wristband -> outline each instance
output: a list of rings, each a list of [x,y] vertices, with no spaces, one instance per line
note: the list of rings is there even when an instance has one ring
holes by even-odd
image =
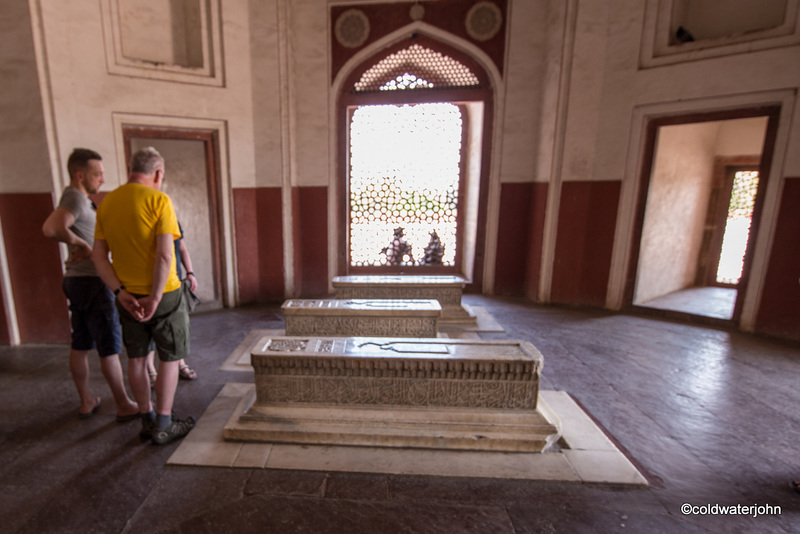
[[[192,271],[190,271],[186,273],[187,277],[190,275],[195,276],[196,276],[194,272]]]
[[[113,292],[116,297],[122,290],[126,289],[124,285],[121,285]]]

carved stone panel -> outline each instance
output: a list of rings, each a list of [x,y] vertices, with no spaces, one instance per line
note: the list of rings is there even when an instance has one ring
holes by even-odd
[[[438,333],[436,318],[393,317],[358,317],[336,316],[286,316],[286,334],[291,336],[302,335],[362,336],[403,337],[436,337]]]
[[[264,348],[251,354],[259,405],[310,403],[333,405],[381,405],[524,409],[535,409],[538,391],[541,356],[530,343],[518,341],[380,338],[346,338],[339,340],[327,340],[320,338],[286,338],[265,339],[260,345]]]
[[[490,408],[519,410],[536,408],[537,382],[531,381],[453,380],[448,378],[438,379],[367,377],[350,376],[338,377],[314,376],[273,376],[258,376],[256,383],[258,403],[264,405],[289,404],[361,405],[433,407]]]
[[[297,299],[286,301],[282,307],[282,311],[285,317],[287,335],[296,336],[326,335],[333,336],[430,337],[438,337],[438,320],[441,313],[441,307],[438,301],[431,299],[392,300],[388,299],[361,299],[327,300]]]

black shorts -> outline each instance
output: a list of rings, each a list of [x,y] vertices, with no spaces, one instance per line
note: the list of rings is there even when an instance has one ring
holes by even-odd
[[[114,303],[114,296],[98,276],[76,276],[74,277],[65,277],[62,283],[62,288],[69,301],[69,307],[71,314],[72,338],[71,349],[81,351],[87,351],[96,348],[101,358],[121,353],[121,339],[119,318]]]

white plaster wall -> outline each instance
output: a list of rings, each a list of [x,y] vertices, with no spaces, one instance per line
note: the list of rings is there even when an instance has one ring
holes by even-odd
[[[607,49],[603,66],[602,95],[597,103],[599,124],[597,132],[595,158],[590,164],[591,169],[588,178],[595,180],[619,180],[624,172],[621,163],[625,161],[627,153],[627,141],[630,135],[631,121],[636,99],[635,77],[639,74],[638,65],[638,51],[641,37],[642,21],[641,2],[635,1],[611,3],[607,23]],[[613,82],[606,80],[608,76],[612,76]],[[581,1],[581,7],[586,3]]]
[[[564,180],[596,180],[623,179],[628,146],[632,130],[631,118],[636,107],[675,102],[709,99],[709,110],[715,99],[800,87],[800,46],[791,46],[651,68],[640,68],[638,60],[642,37],[645,3],[638,0],[580,0],[578,7],[578,25],[572,69],[565,153]],[[786,175],[800,176],[800,157],[797,150],[789,150]],[[797,119],[791,126],[791,144],[798,148]]]
[[[554,163],[554,154],[558,129],[561,82],[562,73],[562,65],[565,60],[564,56],[565,34],[568,34],[567,27],[567,20],[568,2],[557,1],[549,3],[544,20],[545,24],[544,40],[541,44],[544,58],[544,67],[541,73],[542,77],[541,84],[542,97],[541,102],[540,123],[532,126],[539,129],[538,140],[539,144],[536,154],[534,180],[540,182],[546,182],[550,179]],[[567,35],[567,39],[572,40],[571,35]],[[510,46],[514,43],[512,39]]]
[[[786,0],[681,0],[678,4],[678,23],[673,26],[681,24],[689,30],[695,39],[706,39],[779,26],[784,20],[784,15],[786,8]],[[727,13],[727,17],[719,17],[720,12]]]
[[[617,15],[628,17],[622,10],[610,14],[608,2],[587,1],[578,1],[577,18],[570,79],[568,108],[561,178],[565,180],[589,180],[593,178],[599,135],[603,94],[608,35],[607,22]]]
[[[286,82],[281,77],[281,62],[280,53],[282,45],[279,24],[279,0],[264,0],[257,2],[252,2],[250,8],[250,26],[252,86],[251,90],[253,115],[255,166],[257,180],[255,185],[261,187],[280,187],[282,183],[282,122],[281,85]]]
[[[187,16],[183,11],[189,5],[159,0],[139,0],[135,2],[122,2],[117,5],[120,11],[122,52],[125,57],[179,65],[188,65],[189,54],[187,48]],[[143,34],[148,36],[144,39]]]
[[[99,150],[107,164],[106,189],[111,189],[126,179],[113,171],[120,168],[123,155],[115,152],[115,139],[121,134],[113,128],[112,113],[141,114],[143,124],[148,124],[148,117],[159,117],[168,124],[170,117],[224,120],[227,125],[230,145],[219,148],[229,154],[231,185],[235,187],[255,186],[255,176],[252,113],[248,3],[243,0],[225,1],[221,7],[221,26],[224,56],[224,87],[217,87],[109,74],[107,70],[103,36],[101,3],[96,0],[73,0],[67,3],[57,0],[32,0],[32,5],[39,6],[46,52],[46,69],[49,76],[56,138],[55,150],[59,161],[64,161],[74,146],[86,146]]]
[[[57,161],[63,161],[73,146],[95,146],[109,160],[115,158],[111,112],[226,120],[229,129],[231,178],[233,187],[280,185],[279,169],[289,165],[293,185],[330,185],[328,149],[329,117],[328,0],[266,0],[262,2],[226,1],[221,6],[224,52],[225,86],[220,88],[110,75],[106,73],[99,2],[95,0],[31,0],[41,8],[57,135]],[[637,68],[645,5],[637,0],[578,0],[577,4],[577,29],[571,70],[562,178],[568,180],[609,180],[622,179],[633,108],[642,105],[800,86],[800,54],[795,46],[648,69]],[[511,182],[548,179],[550,138],[554,129],[554,89],[560,73],[554,58],[559,57],[564,19],[564,2],[511,0],[507,62],[501,181]],[[788,175],[800,175],[800,150],[787,151]],[[789,140],[798,144],[795,126]],[[286,60],[285,72],[281,72],[281,52]],[[288,161],[280,155],[288,147]],[[111,187],[116,177],[108,177]]]
[[[509,35],[505,69],[505,95],[499,94],[495,98],[505,98],[503,130],[502,160],[500,182],[528,182],[534,177],[540,148],[540,136],[549,128],[551,138],[555,120],[553,114],[544,119],[543,92],[548,80],[546,76],[546,60],[548,56],[548,17],[551,10],[547,1],[534,0],[515,3],[510,10],[511,16],[508,26]]]
[[[694,285],[697,269],[699,252],[703,234],[702,229],[707,211],[712,182],[714,150],[721,124],[717,122],[660,127],[658,136],[656,156],[650,181],[637,275],[634,303],[638,304]]]
[[[763,149],[764,139],[768,120],[765,116],[746,119],[732,120],[722,122],[715,145],[715,156],[731,156],[760,155]]]
[[[329,113],[330,67],[328,61],[328,8],[326,0],[294,0],[288,3],[290,9],[288,14],[289,76],[290,149],[292,165],[291,181],[294,186],[328,186],[333,177],[329,177],[328,158]]]
[[[0,193],[33,192],[48,192],[53,190],[53,183],[45,133],[45,117],[39,93],[39,86],[30,15],[26,1],[0,2],[0,79],[3,85],[0,97]]]

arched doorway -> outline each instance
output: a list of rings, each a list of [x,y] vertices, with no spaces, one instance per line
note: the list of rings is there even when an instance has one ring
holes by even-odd
[[[344,223],[339,226],[337,270],[340,274],[376,273],[435,274],[461,274],[480,287],[482,276],[493,91],[485,70],[471,57],[432,38],[415,34],[364,60],[345,80],[339,93],[338,119],[340,123],[338,201],[337,212]],[[411,254],[392,255],[392,244],[399,228]]]

